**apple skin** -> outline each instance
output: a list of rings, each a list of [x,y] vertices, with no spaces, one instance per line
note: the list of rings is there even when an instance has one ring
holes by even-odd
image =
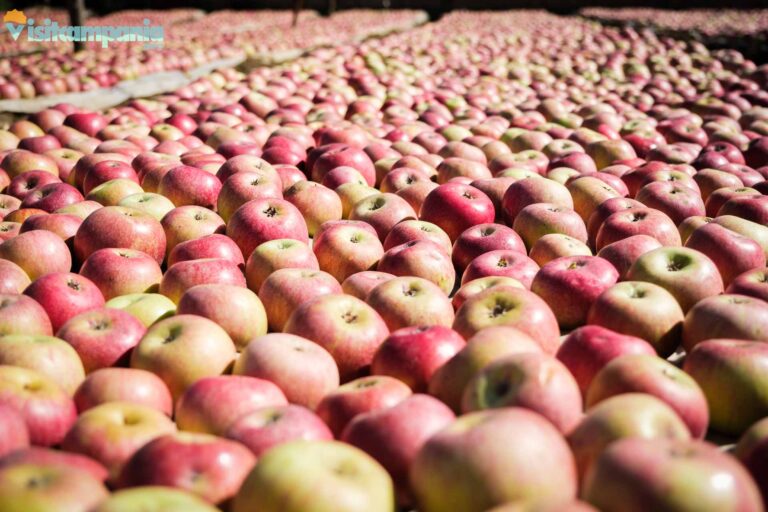
[[[322,226],[320,232],[316,233],[313,242],[313,251],[319,263],[319,268],[334,276],[340,283],[354,273],[373,269],[384,254],[383,246],[376,233],[367,224],[350,221],[342,221],[337,223],[327,223]]]
[[[723,452],[719,447],[702,441],[627,439],[612,444],[598,459],[584,484],[584,499],[602,510],[609,512],[617,511],[636,512],[647,510],[662,510],[670,508],[696,510],[712,507],[712,510],[732,510],[757,511],[763,508],[760,493],[757,486],[743,466],[731,455]],[[720,475],[727,484],[722,486],[715,483]]]
[[[93,282],[82,276],[67,272],[47,274],[35,280],[25,289],[24,294],[36,300],[46,311],[51,322],[54,332],[58,331],[68,320],[81,313],[104,306],[105,301],[101,292]]]
[[[195,167],[183,165],[172,168],[163,177],[159,184],[157,192],[171,200],[176,206],[195,205],[212,209],[216,207],[218,197],[222,184],[215,175]]]
[[[467,229],[478,224],[493,223],[495,212],[492,201],[481,191],[469,185],[451,182],[440,185],[429,193],[424,200],[419,212],[419,219],[435,224],[444,230],[453,242]]]
[[[506,356],[491,363],[482,369],[470,380],[465,389],[462,400],[462,411],[466,413],[479,410],[509,407],[521,407],[532,410],[546,418],[561,432],[566,435],[578,424],[582,416],[582,398],[578,384],[565,365],[551,356],[535,352],[523,352]]]
[[[575,256],[556,259],[544,265],[536,275],[531,286],[531,290],[545,300],[557,318],[561,329],[569,330],[583,325],[586,321],[590,307],[604,291],[616,283],[619,276],[617,271],[608,261],[598,257],[588,256]]]
[[[18,450],[22,450],[30,447],[30,437],[23,415],[8,404],[0,404],[0,460],[8,454]]]
[[[216,200],[217,211],[222,218],[228,221],[237,209],[250,200],[269,197],[276,198],[283,198],[283,185],[279,179],[271,175],[258,172],[239,172],[229,177],[223,184]]]
[[[665,213],[649,208],[635,208],[627,210],[615,212],[608,217],[597,232],[595,246],[598,251],[607,245],[634,235],[642,234],[650,236],[658,240],[665,247],[675,247],[681,245],[681,239],[675,223]]]
[[[606,364],[594,377],[585,396],[585,404],[588,409],[602,401],[613,396],[625,393],[646,393],[662,400],[673,409],[687,425],[694,439],[704,439],[709,421],[709,411],[706,398],[702,390],[693,378],[674,365],[654,355],[642,354],[627,354],[613,359]]]
[[[535,276],[540,270],[538,265],[530,258],[523,253],[507,250],[495,250],[480,255],[470,262],[462,275],[461,284],[464,285],[474,280],[491,276],[509,277],[515,279],[529,289]]]
[[[515,407],[471,413],[460,417],[450,425],[429,438],[416,455],[410,470],[410,480],[418,509],[427,512],[450,510],[458,512],[484,510],[512,501],[525,501],[529,506],[545,508],[558,507],[575,499],[577,490],[576,470],[573,457],[560,433],[543,417],[531,411]],[[530,465],[532,458],[538,461],[533,471]],[[518,443],[518,439],[526,439],[527,443]]]
[[[283,331],[310,339],[329,351],[338,365],[341,381],[346,382],[359,376],[368,370],[377,349],[388,335],[389,331],[386,324],[379,314],[369,305],[357,298],[341,294],[330,294],[317,297],[299,306],[288,319]]]
[[[0,509],[10,512],[35,511],[56,511],[60,510],[85,511],[90,510],[109,497],[109,492],[103,484],[85,471],[66,467],[41,464],[19,464],[0,468]]]
[[[379,462],[392,476],[398,496],[398,503],[407,504],[412,502],[409,480],[409,470],[417,454],[426,441],[439,431],[448,426],[455,420],[455,415],[450,409],[438,400],[427,395],[416,394],[391,407],[360,414],[348,424],[342,435],[343,441],[363,450]]]
[[[157,486],[139,486],[114,492],[96,507],[92,512],[130,512],[136,510],[142,510],[146,512],[216,512],[220,510],[191,493],[167,487]]]
[[[162,270],[155,259],[140,251],[129,249],[122,249],[107,248],[97,250],[88,257],[80,268],[80,274],[96,284],[106,300],[119,296],[134,293],[143,293],[156,291],[162,279]]]
[[[704,299],[691,308],[685,318],[683,329],[683,346],[689,351],[702,341],[719,338],[729,338],[756,341],[768,341],[768,303],[753,297],[731,294],[724,294]]]
[[[31,282],[29,277],[23,269],[18,265],[10,260],[0,259],[0,293],[5,294],[20,294]]]
[[[211,504],[219,504],[235,496],[243,481],[256,463],[256,459],[246,447],[237,442],[207,434],[183,432],[157,437],[136,451],[124,466],[119,479],[121,487],[132,487],[148,485],[158,485],[178,488],[199,496]],[[198,477],[190,480],[188,476],[193,471]]]
[[[147,328],[159,320],[175,314],[176,310],[176,305],[171,300],[164,296],[157,293],[140,293],[138,294],[130,294],[116,297],[106,302],[105,306],[109,308],[121,309],[129,313],[135,317]]]
[[[223,234],[226,228],[225,222],[215,213],[203,207],[187,205],[175,208],[167,213],[161,221],[167,242],[166,247],[167,253],[170,254],[176,246],[184,242],[201,238],[213,234]]]
[[[45,310],[38,302],[31,298],[17,293],[11,294],[0,294],[0,336],[15,334],[44,335],[53,336],[53,329],[51,323]]]
[[[43,230],[34,230],[14,237],[5,241],[0,244],[0,259],[7,260],[19,266],[27,275],[29,279],[33,281],[42,276],[51,273],[69,272],[72,267],[72,260],[69,249],[63,240],[57,235],[51,232]]]
[[[0,365],[0,404],[6,405],[20,412],[24,419],[29,433],[31,444],[38,446],[51,446],[59,444],[77,418],[77,413],[74,402],[66,392],[54,381],[37,371],[16,366]]]
[[[193,383],[179,398],[175,406],[175,419],[179,428],[185,431],[224,435],[227,430],[238,418],[261,408],[287,405],[287,399],[278,386],[268,380],[242,375],[224,375],[202,378]]]
[[[323,421],[309,409],[298,405],[283,405],[281,406],[267,406],[241,416],[231,424],[226,433],[226,437],[242,443],[258,458],[272,448],[279,445],[296,440],[313,441],[333,441],[333,434]]]
[[[135,209],[116,206],[107,206],[95,211],[84,220],[77,232],[74,239],[74,249],[79,261],[84,261],[93,253],[99,249],[106,248],[122,248],[140,250],[156,260],[158,264],[162,263],[165,257],[166,245],[166,237],[161,224],[155,218],[150,215]]]
[[[412,276],[424,279],[433,283],[447,296],[453,290],[456,279],[456,273],[449,254],[445,253],[439,245],[429,240],[412,240],[389,249],[383,254],[377,266],[377,270],[399,276]]]
[[[648,252],[640,256],[632,265],[627,273],[627,279],[632,280],[650,282],[661,286],[668,290],[676,299],[685,313],[702,299],[722,293],[724,289],[722,278],[714,262],[704,254],[693,249],[678,247],[673,248],[663,247]]]
[[[619,273],[619,280],[623,280],[627,279],[628,271],[637,259],[644,254],[651,251],[662,247],[661,243],[653,237],[646,235],[640,234],[631,236],[604,246],[598,253],[597,256],[610,262]]]
[[[583,420],[568,436],[568,441],[575,457],[581,482],[603,452],[613,443],[625,438],[642,438],[657,441],[670,439],[687,441],[692,438],[688,427],[672,408],[660,399],[646,393],[624,393],[603,400],[587,410]]]
[[[116,366],[127,363],[130,351],[136,346],[146,331],[144,325],[137,319],[128,313],[120,310],[107,308],[100,308],[81,313],[69,319],[57,332],[57,336],[71,345],[77,351],[87,374],[101,368]]]
[[[79,413],[108,402],[125,402],[150,407],[170,417],[173,410],[170,392],[162,380],[153,373],[139,369],[110,367],[96,370],[90,373],[80,385],[74,395],[74,400]]]
[[[184,294],[193,287],[205,284],[210,284],[238,286],[246,289],[246,280],[240,268],[229,260],[208,258],[184,261],[175,264],[165,272],[159,286],[159,292],[179,304]]]
[[[351,512],[362,510],[373,512],[387,512],[395,510],[395,494],[392,480],[383,467],[362,451],[345,443],[333,441],[293,441],[274,448],[264,455],[243,483],[232,505],[232,512],[248,512],[256,508],[263,512],[300,512],[310,509],[320,512]],[[335,468],[348,468],[350,477],[339,476]]]
[[[269,275],[260,288],[258,294],[264,306],[271,331],[282,332],[289,318],[297,308],[315,298],[324,295],[343,293],[341,287],[333,276],[320,270],[284,268],[276,270]]]
[[[285,200],[272,198],[262,198],[247,202],[234,213],[227,224],[227,234],[240,248],[244,255],[250,255],[256,247],[267,241],[277,239],[295,239],[308,244],[309,238],[307,225],[297,208]]]
[[[708,256],[716,265],[726,288],[738,275],[753,269],[765,267],[766,263],[766,257],[762,247],[753,240],[715,223],[709,223],[696,228],[686,242],[685,246],[699,251]]]
[[[68,452],[77,453],[88,456],[107,467],[112,482],[118,476],[122,467],[139,448],[156,437],[175,432],[177,427],[170,418],[158,410],[138,404],[121,402],[110,402],[89,409],[80,415],[62,442],[62,449]]]
[[[726,294],[734,294],[750,296],[768,302],[768,267],[753,269],[743,273],[735,278],[731,283],[726,290]]]
[[[469,298],[457,311],[452,328],[467,340],[484,328],[501,325],[514,327],[528,334],[538,342],[546,353],[554,354],[560,344],[560,332],[556,317],[547,304],[535,294],[527,290],[508,286],[499,286],[488,289]]]
[[[236,347],[225,331],[211,320],[193,315],[178,315],[158,321],[152,325],[131,354],[131,367],[147,370],[157,374],[165,383],[176,400],[191,384],[204,377],[220,375],[230,366],[236,355]]]

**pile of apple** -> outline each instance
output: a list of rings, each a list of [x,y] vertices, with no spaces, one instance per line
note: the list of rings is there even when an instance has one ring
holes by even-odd
[[[223,68],[173,92],[96,113],[61,104],[16,121],[0,136],[0,511],[116,512],[141,510],[169,512],[446,511],[764,511],[768,494],[768,71],[735,52],[709,52],[705,46],[538,12],[452,13],[438,22],[374,41],[321,48],[286,64],[244,72]]]

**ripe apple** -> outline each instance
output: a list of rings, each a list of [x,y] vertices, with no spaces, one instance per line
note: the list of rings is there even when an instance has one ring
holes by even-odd
[[[25,289],[24,294],[33,298],[45,309],[51,322],[54,332],[58,331],[69,319],[83,312],[105,306],[104,297],[96,285],[88,279],[76,274],[65,272],[56,272],[47,274],[35,280]]]
[[[284,268],[276,270],[268,276],[260,288],[258,294],[263,303],[271,330],[279,332],[283,330],[290,316],[302,305],[317,297],[324,295],[342,293],[341,287],[333,276],[325,272],[318,270]]]
[[[157,321],[171,315],[175,314],[176,310],[176,305],[168,298],[157,293],[136,293],[116,297],[106,302],[105,307],[124,310],[134,316],[146,327],[148,327]]]
[[[342,221],[338,223],[326,223],[319,233],[315,234],[313,246],[313,251],[319,263],[319,268],[334,276],[340,283],[354,273],[372,269],[384,254],[384,250],[381,242],[375,232],[356,223]]]
[[[455,281],[455,272],[450,256],[446,253],[435,243],[428,240],[414,240],[394,247],[384,253],[377,266],[378,271],[390,273],[397,276],[413,276],[425,279],[433,283],[441,289],[445,295],[450,294],[454,287]]]
[[[30,436],[24,418],[21,413],[9,405],[3,403],[0,407],[0,434],[2,434],[0,445],[0,460],[10,453],[28,448],[30,444]]]
[[[509,225],[513,223],[519,213],[526,207],[536,203],[546,203],[572,210],[574,206],[572,196],[566,187],[555,181],[535,176],[518,180],[510,185],[505,192],[502,202],[504,217]]]
[[[168,255],[178,245],[184,242],[201,238],[213,234],[223,234],[226,228],[224,221],[215,213],[208,209],[198,206],[187,205],[175,208],[166,214],[161,221],[167,242],[166,247]]]
[[[227,235],[235,241],[244,255],[250,255],[257,246],[266,241],[277,239],[294,239],[308,243],[308,233],[307,226],[298,209],[290,203],[284,200],[271,198],[263,198],[250,201],[239,208],[233,215],[227,225]]]
[[[32,298],[16,293],[10,294],[0,294],[0,336],[12,334],[44,335],[53,336],[53,330],[51,323],[44,308]]]
[[[452,323],[454,314],[452,305],[448,297],[438,286],[427,280],[417,277],[396,277],[380,284],[367,295],[366,302],[378,312],[390,330],[413,326],[448,326]]]
[[[633,208],[616,212],[607,217],[597,232],[595,245],[598,251],[607,245],[634,235],[642,234],[650,236],[659,241],[663,246],[674,247],[681,245],[680,234],[675,223],[664,213],[654,209],[646,208]]]
[[[204,284],[230,285],[246,288],[246,280],[239,267],[230,261],[223,259],[207,258],[179,262],[169,268],[163,276],[159,286],[159,292],[178,304],[185,293],[193,287]]]
[[[768,303],[752,297],[732,294],[724,294],[703,299],[690,309],[686,316],[683,328],[683,346],[689,351],[702,341],[710,339],[725,338],[760,341],[768,341]]]
[[[220,510],[193,494],[173,488],[157,486],[140,486],[132,488],[120,490],[113,493],[96,507],[92,512],[128,512],[139,509],[148,512],[184,511],[189,512],[215,512]]]
[[[0,508],[10,512],[40,510],[90,510],[109,497],[109,492],[101,482],[85,471],[66,467],[31,463],[8,466],[0,469]]]
[[[440,246],[446,254],[451,254],[452,250],[452,245],[449,237],[443,230],[434,224],[424,221],[411,219],[401,221],[390,230],[383,243],[385,252],[394,247],[411,241],[426,240],[433,242]]]
[[[94,283],[99,289],[106,300],[123,295],[134,293],[146,293],[156,291],[163,276],[160,267],[155,259],[138,250],[126,249],[105,248],[94,251],[85,261],[80,270],[80,274]]]
[[[106,248],[121,248],[139,250],[153,258],[160,264],[164,260],[166,247],[166,237],[161,224],[155,218],[148,214],[135,209],[117,206],[108,206],[95,211],[84,220],[74,238],[74,245],[75,253],[80,261],[84,261],[93,253],[99,249]]]
[[[709,223],[695,229],[686,242],[685,246],[692,249],[697,250],[708,256],[716,266],[724,282],[724,286],[728,287],[737,276],[752,269],[761,268],[766,265],[766,257],[762,247],[755,241],[742,235],[715,223]]]
[[[175,206],[194,205],[212,209],[216,207],[218,195],[223,185],[216,176],[204,170],[185,165],[181,165],[171,169],[161,178],[157,192],[171,200]]]
[[[380,284],[397,277],[389,273],[378,271],[362,271],[351,275],[342,282],[342,289],[344,293],[354,296],[362,300],[366,300],[370,292]]]
[[[117,402],[132,403],[150,407],[171,417],[172,411],[172,400],[169,390],[162,380],[153,373],[140,369],[111,367],[96,370],[89,374],[75,392],[74,399],[77,409],[80,413],[104,403]]]
[[[5,259],[0,259],[0,293],[5,294],[20,294],[31,282],[29,277],[21,267],[12,261]]]
[[[461,284],[464,285],[476,279],[491,276],[507,277],[515,279],[529,289],[532,282],[539,269],[538,265],[530,258],[523,253],[510,250],[496,250],[482,254],[474,259],[467,267],[462,277]]]
[[[118,206],[129,207],[142,211],[149,214],[159,221],[169,212],[174,209],[175,205],[170,200],[165,197],[155,193],[146,192],[142,192],[125,196],[118,202]]]
[[[69,249],[65,243],[57,234],[44,230],[34,230],[16,236],[3,242],[0,246],[0,258],[16,264],[25,272],[31,281],[50,273],[58,273],[69,272],[72,266],[72,261]]]
[[[419,219],[433,223],[443,229],[449,236],[453,242],[467,229],[475,225],[494,222],[495,213],[493,204],[489,198],[479,190],[469,185],[458,183],[445,183],[432,190],[425,198],[419,212]]]

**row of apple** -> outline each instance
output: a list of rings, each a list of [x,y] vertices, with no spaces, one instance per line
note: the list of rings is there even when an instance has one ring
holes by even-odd
[[[338,42],[341,38],[353,41],[379,32],[409,28],[423,20],[423,14],[418,11],[376,11],[355,10],[341,12],[329,18],[319,18],[312,12],[301,13],[299,25],[291,27],[291,11],[263,11],[215,13],[200,19],[174,23],[183,12],[172,14],[158,14],[150,18],[152,25],[164,25],[164,39],[161,47],[146,48],[142,43],[113,43],[106,49],[98,42],[89,43],[89,50],[72,55],[70,44],[46,44],[45,51],[0,59],[0,99],[16,99],[92,90],[113,85],[122,80],[133,79],[156,72],[178,70],[188,70],[216,60],[239,56],[244,57],[288,50],[301,50]],[[114,15],[106,19],[111,23],[136,23],[136,18],[151,11],[142,11],[126,17]],[[8,42],[12,47],[17,42]]]
[[[374,41],[320,48],[295,61],[246,73],[223,68],[173,92],[96,113],[58,104],[0,130],[0,239],[0,467],[0,510],[170,510],[391,511],[397,505],[427,511],[539,510],[763,510],[768,477],[762,462],[768,441],[766,378],[768,327],[768,137],[764,69],[732,53],[714,54],[698,45],[533,12],[453,13],[437,23]],[[740,441],[732,455],[701,439],[720,433]],[[685,351],[681,366],[666,360]]]

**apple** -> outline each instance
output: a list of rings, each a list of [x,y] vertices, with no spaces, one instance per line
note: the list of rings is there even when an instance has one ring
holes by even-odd
[[[178,399],[185,390],[195,382],[204,377],[220,375],[230,366],[236,355],[236,347],[225,331],[211,320],[193,315],[178,315],[155,322],[131,353],[131,367],[150,371],[158,375],[166,384],[170,390],[174,399]]]
[[[11,407],[20,413],[23,417],[28,430],[31,443],[37,446],[51,446],[59,444],[77,418],[77,412],[73,400],[57,383],[38,371],[17,366],[0,365],[0,404]]]
[[[535,241],[530,250],[529,257],[540,266],[542,266],[558,258],[572,256],[593,256],[590,248],[583,242],[566,234],[558,233],[551,233],[542,236]]]
[[[243,172],[252,172],[273,178],[280,178],[273,166],[265,160],[259,157],[252,155],[238,155],[230,158],[218,169],[216,175],[223,184],[232,175]]]
[[[679,185],[674,182],[651,182],[641,188],[634,198],[650,208],[656,209],[668,215],[675,225],[692,216],[703,216],[706,212],[704,203],[698,191]]]
[[[0,259],[0,293],[5,294],[20,294],[31,282],[29,277],[21,267],[12,261],[5,259]]]
[[[263,303],[267,316],[270,328],[274,331],[282,331],[290,316],[302,305],[319,296],[342,293],[341,287],[333,276],[320,270],[285,268],[276,270],[269,275],[260,288],[258,294]]]
[[[726,294],[733,294],[744,295],[754,297],[762,300],[768,302],[768,268],[757,268],[743,273],[735,278],[726,290]]]
[[[752,297],[733,294],[724,294],[704,299],[691,308],[686,316],[683,328],[683,346],[689,351],[699,343],[708,339],[725,338],[760,341],[768,341],[768,326],[765,322],[768,318],[768,303]]]
[[[523,253],[511,250],[495,250],[480,255],[470,262],[463,274],[461,284],[464,285],[474,280],[490,276],[496,276],[507,277],[515,279],[529,289],[535,276],[540,270],[538,265],[530,258]]]
[[[763,506],[758,488],[746,470],[732,455],[725,453],[717,446],[700,441],[646,439],[637,438],[621,440],[611,445],[597,460],[592,471],[587,476],[584,485],[584,499],[604,511],[622,510],[629,512],[670,508],[700,510],[704,507],[711,506],[742,510],[760,510]]]
[[[484,253],[495,250],[515,250],[525,254],[525,246],[519,235],[511,228],[498,224],[489,223],[473,226],[464,231],[455,241],[451,255],[455,266],[460,269],[466,268],[473,259]]]
[[[665,214],[658,210],[647,208],[634,208],[626,210],[615,212],[604,221],[596,235],[595,244],[598,251],[607,245],[634,235],[643,234],[656,238],[664,247],[674,247],[682,245],[680,235],[674,222]]]
[[[756,197],[760,196],[760,192],[754,188],[746,186],[739,187],[723,187],[712,192],[708,197],[705,203],[706,215],[712,217],[717,216],[722,207],[732,199],[739,197]]]
[[[19,233],[36,230],[48,230],[58,235],[66,242],[70,242],[73,238],[82,222],[82,219],[74,215],[55,213],[45,215],[43,214],[30,216],[24,221],[19,229]]]
[[[224,235],[217,233],[213,233],[208,235],[178,243],[168,255],[167,264],[169,268],[179,262],[204,259],[221,259],[226,260],[240,267],[244,266],[244,260],[240,250],[234,242]]]
[[[121,487],[130,487],[155,485],[179,488],[197,495],[209,503],[216,504],[223,502],[235,496],[244,480],[255,464],[256,459],[246,447],[237,442],[208,434],[184,432],[159,436],[145,444],[130,458],[124,466],[119,479]],[[197,477],[190,480],[189,473],[194,473]]]
[[[445,183],[432,190],[425,198],[419,212],[419,219],[433,223],[440,227],[448,234],[452,241],[456,240],[462,232],[475,225],[494,222],[495,213],[493,204],[488,197],[477,189],[469,185],[458,183]]]
[[[228,221],[237,209],[250,200],[261,198],[283,198],[283,187],[279,178],[271,174],[252,172],[239,172],[226,179],[223,183],[217,199],[217,209],[222,218]]]
[[[30,436],[24,418],[21,413],[9,405],[3,403],[0,407],[0,433],[2,433],[0,444],[0,460],[10,453],[28,448],[30,444]]]
[[[495,410],[475,412],[463,416],[429,438],[416,455],[410,470],[410,481],[418,509],[427,512],[446,510],[464,511],[485,510],[507,502],[524,501],[529,507],[557,507],[576,498],[577,480],[575,464],[567,444],[555,427],[540,415],[524,409],[512,407]],[[530,461],[536,459],[536,464],[532,467]]]
[[[154,408],[133,403],[119,402],[110,402],[93,407],[82,413],[67,434],[62,443],[62,448],[67,451],[88,456],[104,465],[109,471],[109,479],[115,481],[123,466],[139,448],[156,437],[175,432],[177,427],[170,418]]]
[[[573,210],[574,204],[570,193],[566,187],[552,180],[536,176],[517,180],[508,187],[504,195],[502,202],[504,217],[509,225],[513,223],[518,214],[527,206],[538,203],[546,203]]]
[[[692,438],[688,427],[672,408],[660,399],[645,393],[624,393],[606,399],[589,408],[581,422],[567,437],[576,460],[581,480],[589,473],[601,455],[614,443],[623,439],[633,438],[648,439],[657,442],[668,440],[688,441]]]
[[[171,200],[175,206],[195,205],[212,209],[216,206],[218,195],[223,185],[216,176],[204,170],[185,165],[181,165],[171,169],[161,178],[157,192]]]
[[[354,204],[349,214],[349,219],[368,223],[374,228],[379,238],[383,242],[394,226],[403,220],[412,220],[416,218],[416,213],[407,201],[392,193],[381,193],[367,196]]]
[[[45,335],[53,336],[53,329],[47,313],[43,307],[33,299],[15,292],[11,294],[0,294],[0,336],[12,334]]]
[[[257,246],[266,241],[277,239],[294,239],[308,243],[308,233],[307,226],[298,209],[290,203],[284,200],[271,198],[263,198],[250,201],[239,208],[233,215],[227,225],[227,235],[235,241],[244,255],[250,255]]]
[[[604,246],[598,253],[597,256],[610,262],[619,273],[619,280],[626,280],[629,269],[639,257],[648,252],[662,247],[662,244],[656,239],[648,235],[640,234],[631,236]]]
[[[397,276],[413,276],[425,279],[435,284],[447,295],[453,290],[455,282],[455,271],[448,255],[435,243],[428,240],[414,240],[394,247],[385,252],[377,266],[378,271],[390,273]]]
[[[156,260],[148,255],[138,250],[126,249],[105,248],[94,251],[84,262],[80,270],[80,274],[94,283],[99,289],[106,300],[123,295],[156,291],[163,277],[161,269]]]
[[[648,252],[637,258],[628,271],[626,278],[630,280],[645,281],[659,285],[668,290],[676,299],[685,313],[702,299],[722,293],[724,289],[722,278],[714,262],[704,254],[691,248],[673,248],[663,247]]]
[[[350,445],[334,441],[305,441],[299,440],[286,443],[276,447],[264,455],[246,478],[233,501],[232,512],[246,512],[256,508],[264,512],[295,512],[307,510],[308,506],[317,511],[350,512],[363,509],[372,512],[390,511],[395,509],[395,495],[392,480],[383,467],[364,452]],[[337,468],[345,468],[340,474]]]
[[[616,283],[619,276],[617,271],[608,261],[598,257],[588,256],[570,256],[556,259],[544,265],[536,275],[531,285],[531,290],[542,298],[549,305],[556,317],[561,328],[567,330],[583,325],[587,319],[587,315],[592,305],[604,291]]]
[[[314,235],[313,251],[318,260],[320,269],[329,273],[341,282],[351,275],[361,271],[368,270],[375,266],[385,252],[377,235],[371,229],[362,227],[354,221],[335,223],[326,223],[319,232]]]
[[[641,208],[645,208],[645,205],[633,199],[621,197],[619,198],[611,198],[606,200],[596,207],[594,211],[586,222],[588,233],[588,239],[590,246],[594,246],[598,232],[608,217],[617,212],[632,209]]]
[[[759,224],[739,217],[728,215],[712,218],[712,222],[753,240],[759,244],[768,259],[768,227]]]
[[[84,261],[93,253],[99,249],[106,248],[118,248],[139,250],[153,258],[160,264],[164,260],[166,247],[166,237],[160,222],[150,215],[139,210],[117,206],[108,206],[95,211],[84,220],[74,238],[74,250],[80,261]]]
[[[339,144],[338,147],[333,147],[321,146],[317,149],[324,149],[323,153],[313,161],[307,160],[307,168],[313,180],[319,183],[323,180],[324,176],[333,169],[341,166],[352,167],[362,174],[369,186],[374,186],[376,174],[373,163],[366,153],[360,149],[344,144]]]
[[[61,179],[57,176],[48,172],[40,170],[30,170],[18,175],[11,180],[7,188],[7,194],[20,200],[16,209],[20,207],[21,203],[31,192],[40,187],[55,183],[61,183]]]
[[[514,229],[524,241],[527,247],[532,248],[540,237],[553,233],[559,233],[571,236],[584,243],[588,240],[587,228],[579,215],[574,211],[566,207],[548,203],[536,203],[527,206],[520,211],[515,218],[513,225]]]
[[[153,373],[141,369],[109,367],[96,370],[88,374],[75,393],[74,398],[77,409],[80,413],[102,404],[114,402],[132,403],[152,408],[170,417],[173,409],[170,392],[162,380]]]
[[[457,312],[452,328],[465,338],[469,339],[482,329],[493,326],[508,326],[515,327],[534,338],[546,353],[554,354],[560,344],[559,338],[560,334],[557,319],[545,302],[531,291],[511,286],[500,286],[490,288],[467,299]]]
[[[169,268],[163,276],[159,286],[159,292],[178,304],[184,294],[194,286],[205,284],[232,285],[246,288],[246,280],[239,267],[230,261],[224,259],[206,258],[179,262]]]
[[[0,469],[0,509],[15,512],[39,510],[65,510],[82,511],[91,510],[109,496],[109,492],[101,482],[85,471],[68,467],[29,463],[7,466]]]
[[[83,133],[93,138],[102,129],[107,125],[107,119],[100,114],[93,112],[77,112],[68,115],[64,120],[64,125],[72,127],[78,131]]]
[[[0,169],[4,170],[10,179],[12,179],[25,172],[33,170],[38,170],[48,172],[55,176],[59,176],[59,169],[54,159],[50,156],[38,154],[22,149],[15,149],[6,154],[0,163]]]
[[[717,212],[717,216],[724,215],[734,215],[764,225],[768,222],[768,203],[763,195],[757,196],[750,196],[740,195],[727,200]]]
[[[285,190],[284,195],[285,200],[294,205],[301,213],[307,223],[309,235],[313,236],[324,222],[342,219],[342,205],[340,197],[330,189],[320,184],[304,180],[295,183]]]
[[[175,208],[175,205],[167,198],[159,194],[148,192],[142,192],[131,194],[122,198],[117,205],[120,206],[133,208],[149,214],[159,221],[169,212]]]
[[[170,511],[201,512],[215,512],[219,509],[209,504],[197,496],[187,492],[167,487],[157,486],[141,486],[115,491],[92,510],[94,512],[128,512],[139,509],[148,512],[166,512]]]
[[[83,183],[83,193],[88,194],[96,187],[114,179],[129,179],[139,185],[139,179],[137,173],[130,164],[120,161],[105,160],[97,163],[86,172]]]
[[[167,253],[170,254],[176,246],[184,242],[201,238],[213,234],[224,234],[226,227],[224,221],[215,213],[208,209],[198,206],[187,205],[175,208],[167,213],[161,221],[167,242],[166,247]]]
[[[518,280],[510,277],[500,276],[486,276],[470,281],[459,288],[453,296],[452,303],[454,310],[458,310],[468,298],[488,289],[497,286],[510,286],[525,289],[525,286]]]
[[[443,249],[446,254],[451,254],[452,248],[452,244],[447,234],[439,227],[429,222],[412,219],[408,219],[400,222],[391,229],[384,240],[383,245],[385,251],[404,243],[419,240],[427,240],[436,243]]]
[[[148,327],[156,322],[156,321],[175,314],[176,310],[176,305],[168,298],[157,293],[137,293],[119,296],[109,300],[104,304],[108,308],[112,308],[124,310],[134,316],[146,327]]]
[[[44,230],[33,230],[13,237],[0,244],[0,259],[6,260],[19,266],[27,275],[31,281],[50,273],[60,273],[69,272],[72,266],[72,261],[69,249],[63,240],[57,234]]]

